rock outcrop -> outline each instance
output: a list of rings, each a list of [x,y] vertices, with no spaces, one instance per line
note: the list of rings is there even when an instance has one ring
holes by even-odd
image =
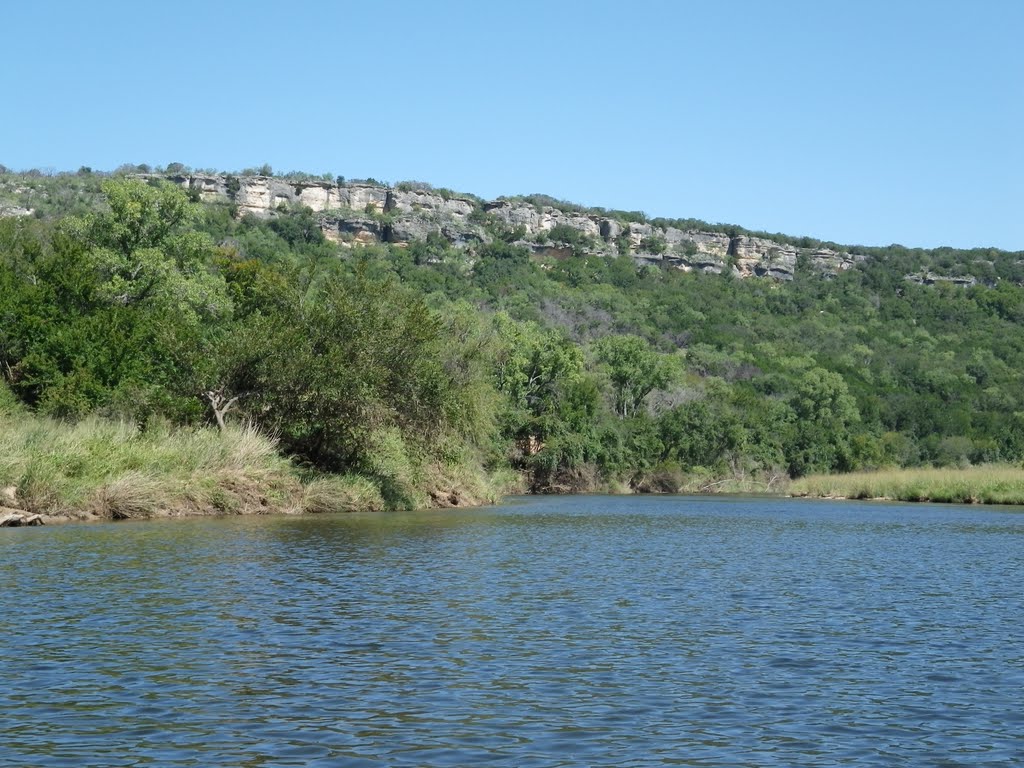
[[[0,507],[0,527],[40,526],[44,524],[44,520],[42,515],[29,513],[22,510]]]
[[[734,271],[739,277],[767,276],[785,280],[792,279],[795,272],[797,259],[797,249],[792,246],[779,244],[769,240],[744,235],[732,238],[730,242],[730,254],[734,260]]]
[[[826,274],[833,275],[847,270],[864,261],[866,257],[862,254],[852,254],[845,252],[839,252],[824,248],[819,248],[810,251],[808,255],[811,265],[819,271]]]
[[[16,205],[10,205],[0,202],[0,217],[25,217],[33,215],[35,212],[33,209]]]
[[[0,527],[38,526],[44,524],[44,519],[42,515],[29,512],[23,509],[18,496],[18,490],[16,486],[7,486],[0,489]]]
[[[563,211],[550,207],[537,207],[528,204],[506,201],[485,204],[485,210],[511,229],[523,228],[526,238],[534,238],[550,233],[558,227],[567,227],[592,240],[588,247],[591,252],[607,254],[620,251],[620,244],[624,239],[626,251],[640,263],[664,263],[685,271],[697,271],[719,274],[729,269],[737,277],[768,277],[780,280],[791,280],[795,273],[800,250],[795,246],[746,235],[731,236],[724,233],[656,226],[649,223],[625,222],[602,216]],[[809,263],[821,272],[832,275],[845,270],[864,258],[825,249],[818,249],[810,253]]]
[[[501,200],[485,204],[485,211],[495,217],[508,227],[513,229],[523,226],[527,235],[533,236],[551,231],[557,226],[566,226],[588,237],[602,237],[602,231],[599,217],[563,211],[547,206],[538,208],[531,205]]]
[[[366,182],[335,183],[321,180],[294,180],[276,177],[191,174],[166,177],[206,202],[227,201],[235,205],[239,214],[269,217],[294,206],[306,206],[316,214],[327,239],[349,247],[384,242],[403,245],[438,234],[456,247],[467,248],[490,241],[492,236],[484,223],[489,221],[513,234],[534,253],[562,259],[575,253],[609,256],[628,255],[640,264],[659,264],[683,270],[718,274],[728,271],[740,278],[755,277],[792,280],[802,251],[808,265],[831,276],[854,266],[862,257],[826,249],[804,249],[754,236],[685,229],[619,219],[611,216],[537,205],[521,200],[480,201],[407,185],[392,187]]]
[[[949,283],[956,286],[963,287],[970,287],[976,285],[978,281],[974,276],[966,275],[958,276],[952,275],[941,275],[929,271],[919,274],[909,274],[905,276],[906,280],[920,285],[931,286],[941,283]]]
[[[384,241],[384,230],[383,225],[379,219],[366,215],[350,212],[346,214],[341,214],[334,216],[320,218],[320,225],[325,237],[333,243],[368,245]]]

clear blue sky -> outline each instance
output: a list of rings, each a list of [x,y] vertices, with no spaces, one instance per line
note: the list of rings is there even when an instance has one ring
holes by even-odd
[[[111,169],[125,162],[237,169],[269,163],[278,171],[298,170],[395,181],[413,178],[489,197],[538,191],[587,205],[643,210],[654,216],[692,217],[849,243],[1024,248],[1024,0],[895,0],[547,2],[500,0],[245,2],[35,0],[6,4],[0,14],[6,70],[0,137],[0,162],[12,168]]]

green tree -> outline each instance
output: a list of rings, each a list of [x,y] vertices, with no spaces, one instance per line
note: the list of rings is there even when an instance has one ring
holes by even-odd
[[[583,358],[581,350],[557,331],[544,329],[534,323],[518,323],[510,319],[507,314],[501,313],[494,318],[501,344],[495,363],[496,387],[507,395],[514,408],[524,409],[536,417],[548,411],[561,386],[578,381],[583,372]]]
[[[655,389],[665,388],[672,376],[673,366],[669,361],[653,349],[645,339],[631,335],[623,335],[600,338],[594,345],[597,360],[606,367],[613,391],[614,411],[622,418],[638,415],[646,397]]]
[[[851,428],[861,419],[856,403],[850,394],[845,380],[837,373],[820,368],[812,368],[801,377],[791,403],[795,418],[795,433],[788,451],[791,475],[798,476],[814,472],[845,471],[852,469]]]
[[[677,462],[684,468],[704,467],[723,471],[732,460],[736,460],[746,448],[747,434],[738,415],[729,407],[725,398],[713,392],[710,396],[684,403],[664,415],[659,422],[660,435],[666,450],[665,459]]]
[[[208,269],[209,239],[184,227],[192,211],[182,191],[169,185],[152,186],[136,179],[105,182],[108,211],[81,218],[67,217],[46,242],[38,242],[28,251],[20,246],[20,274],[9,272],[11,299],[25,307],[4,343],[11,381],[25,401],[58,415],[77,416],[102,406],[138,416],[155,409],[176,412],[189,408],[178,393],[195,343],[208,325],[231,313],[222,279]]]

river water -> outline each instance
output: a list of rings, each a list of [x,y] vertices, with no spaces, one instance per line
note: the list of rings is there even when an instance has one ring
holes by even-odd
[[[172,521],[0,530],[0,766],[516,766],[1007,766],[1024,764],[1024,517],[1020,510],[735,498],[583,497],[511,499],[504,507],[408,514]]]

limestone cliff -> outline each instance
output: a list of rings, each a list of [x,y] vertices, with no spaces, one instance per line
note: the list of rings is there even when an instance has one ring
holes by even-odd
[[[536,253],[559,257],[574,253],[630,257],[639,263],[664,264],[683,270],[718,274],[729,271],[737,277],[766,277],[778,280],[792,280],[801,254],[810,267],[831,275],[852,267],[864,257],[826,249],[804,249],[758,237],[697,230],[685,230],[590,213],[503,199],[487,202],[407,185],[394,187],[362,182],[337,183],[315,180],[292,180],[276,177],[191,174],[168,176],[171,181],[194,192],[200,200],[232,202],[240,215],[271,216],[298,204],[314,211],[326,238],[343,245],[354,246],[383,242],[401,245],[436,234],[460,248],[491,241],[489,222],[519,236],[518,242]]]

